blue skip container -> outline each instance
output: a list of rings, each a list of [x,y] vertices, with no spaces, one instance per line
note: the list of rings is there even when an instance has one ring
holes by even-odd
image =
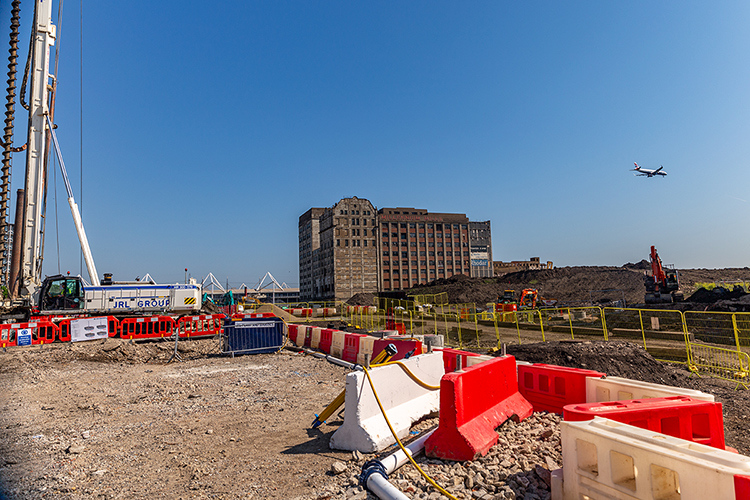
[[[230,321],[224,325],[224,334],[223,353],[232,355],[239,354],[256,354],[277,352],[283,346],[285,339],[285,323],[278,317],[266,317],[264,318],[249,318]]]

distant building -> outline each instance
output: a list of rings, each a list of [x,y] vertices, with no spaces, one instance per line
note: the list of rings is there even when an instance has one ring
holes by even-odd
[[[492,254],[491,227],[490,221],[482,222],[469,222],[470,254],[471,277],[494,277]]]
[[[378,268],[377,219],[375,208],[368,200],[354,197],[342,199],[331,208],[312,208],[299,217],[300,287],[300,300],[346,300],[358,292],[378,292]]]
[[[468,230],[469,222],[465,214],[430,213],[424,209],[398,207],[396,208],[382,208],[378,211],[381,270],[380,284],[383,291],[399,290],[458,274],[470,275],[469,234]]]
[[[465,214],[431,213],[424,209],[401,207],[376,209],[367,199],[354,197],[342,199],[331,208],[312,208],[299,217],[300,300],[345,300],[360,292],[388,292],[401,290],[457,274],[482,277],[493,275],[490,221],[470,222]]]
[[[539,257],[531,257],[529,261],[513,261],[509,262],[495,261],[493,263],[494,276],[498,276],[509,273],[526,270],[530,270],[553,269],[553,261],[548,261],[542,264]]]

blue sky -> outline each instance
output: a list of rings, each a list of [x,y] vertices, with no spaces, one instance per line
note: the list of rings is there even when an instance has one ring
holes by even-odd
[[[185,267],[199,280],[211,271],[224,283],[254,285],[267,270],[292,286],[298,283],[297,220],[310,206],[330,206],[346,195],[368,198],[377,206],[413,206],[437,212],[464,212],[473,220],[492,220],[494,260],[521,260],[535,255],[559,265],[619,265],[647,258],[650,245],[656,245],[664,261],[680,267],[741,267],[748,265],[750,193],[750,140],[750,5],[746,2],[383,2],[283,1],[245,2],[137,1],[83,3],[83,116],[81,124],[80,2],[66,2],[63,23],[57,112],[58,134],[77,198],[80,194],[81,127],[83,131],[83,218],[99,272],[113,272],[116,279],[130,279],[148,272],[161,282],[183,280]],[[74,229],[58,176],[57,193],[61,271],[79,272],[81,266]],[[53,200],[50,196],[44,274],[58,271]],[[668,178],[648,179],[631,175],[633,161],[652,169],[664,164]],[[32,4],[24,1],[20,69],[24,64]],[[23,185],[23,154],[14,163],[14,190]],[[25,118],[18,109],[16,144],[25,140]],[[0,23],[7,30],[10,6],[3,2]]]

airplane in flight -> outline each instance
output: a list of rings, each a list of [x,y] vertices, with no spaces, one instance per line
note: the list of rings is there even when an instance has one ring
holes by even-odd
[[[655,170],[645,169],[639,166],[634,161],[635,168],[631,170],[639,172],[639,173],[633,175],[640,176],[645,176],[649,177],[660,176],[665,176],[668,174],[663,170],[663,166],[661,166]]]

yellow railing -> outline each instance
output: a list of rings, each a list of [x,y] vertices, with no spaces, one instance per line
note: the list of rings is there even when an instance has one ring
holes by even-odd
[[[443,334],[446,345],[462,348],[481,348],[498,347],[504,342],[545,342],[555,340],[579,340],[585,338],[598,338],[604,340],[631,340],[639,343],[658,360],[685,363],[693,372],[734,381],[746,388],[750,374],[750,313],[710,312],[606,307],[562,307],[522,310],[504,313],[478,310],[475,303],[455,304],[432,304],[418,301],[434,299],[434,296],[417,296],[420,300],[379,299],[376,306],[352,306],[342,303],[297,303],[286,307],[293,308],[323,309],[327,306],[336,308],[340,318],[353,326],[370,331],[389,329],[398,329],[409,335]],[[323,318],[314,315],[310,317],[297,318],[301,321],[319,321]]]

